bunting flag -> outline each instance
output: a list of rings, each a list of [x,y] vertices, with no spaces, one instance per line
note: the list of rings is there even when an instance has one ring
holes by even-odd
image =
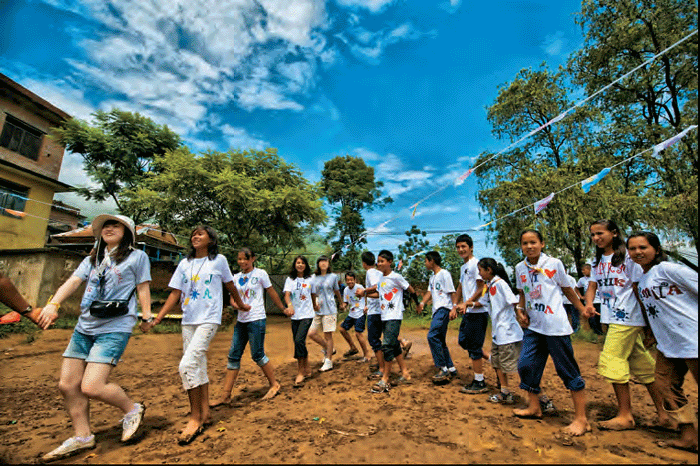
[[[331,257],[330,261],[332,262],[334,259],[337,253],[338,252],[334,253],[331,255]]]
[[[467,178],[468,178],[473,171],[475,169],[471,168],[469,170],[458,177],[454,182],[454,186],[459,186],[463,184],[466,179]]]
[[[410,207],[413,208],[412,217],[410,218],[414,218],[416,214],[418,205],[421,203],[419,202],[416,203]]]
[[[474,231],[479,231],[484,228],[490,225],[490,224],[494,222],[494,220],[491,221],[487,223],[474,228]]]
[[[654,146],[652,156],[657,159],[661,159],[660,152],[679,141],[681,139],[690,131],[698,127],[696,125],[691,125],[683,131],[668,139]]]
[[[550,193],[550,195],[534,203],[534,208],[535,214],[536,214],[543,210],[551,201],[554,197],[556,193]]]
[[[3,208],[3,210],[12,216],[20,218],[24,218],[26,215],[26,213],[21,211],[14,210],[6,208]]]
[[[590,177],[582,181],[581,180],[581,185],[582,189],[585,193],[589,193],[591,187],[595,185],[611,171],[611,167],[606,167],[597,174]]]
[[[400,271],[403,265],[403,260],[399,260],[398,264],[397,265],[397,270],[399,270]]]

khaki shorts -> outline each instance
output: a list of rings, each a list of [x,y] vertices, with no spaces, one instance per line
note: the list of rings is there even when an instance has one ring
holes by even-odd
[[[491,364],[494,369],[499,369],[505,373],[510,373],[517,372],[518,368],[518,362],[522,347],[522,341],[519,341],[506,344],[498,345],[492,342],[491,357]]]
[[[337,322],[337,314],[330,315],[315,315],[311,327],[310,331],[315,331],[320,328],[324,333],[332,332],[336,332]]]

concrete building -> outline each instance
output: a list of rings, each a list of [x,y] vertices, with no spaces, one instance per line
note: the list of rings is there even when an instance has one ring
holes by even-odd
[[[48,222],[53,202],[54,193],[69,191],[71,187],[58,179],[65,148],[50,136],[50,128],[59,125],[71,116],[4,75],[0,73],[0,250],[38,248],[44,247]]]

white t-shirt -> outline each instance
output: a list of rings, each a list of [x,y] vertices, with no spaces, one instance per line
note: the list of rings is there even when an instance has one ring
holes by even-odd
[[[680,358],[689,359],[698,358],[698,273],[685,266],[664,261],[651,268],[639,281],[639,293],[647,312],[650,326],[657,342],[657,349],[668,358]]]
[[[452,309],[452,305],[451,294],[455,292],[455,290],[451,275],[447,270],[441,269],[438,273],[431,276],[429,280],[429,288],[432,300],[432,315],[439,309],[444,308]]]
[[[488,290],[486,294],[478,301],[489,308],[492,325],[492,340],[494,344],[503,345],[523,340],[523,333],[522,329],[517,321],[514,305],[519,303],[519,298],[515,296],[506,282],[499,277],[494,277],[487,286]]]
[[[291,318],[293,320],[297,320],[309,318],[313,318],[315,314],[311,297],[312,281],[312,277],[296,277],[294,280],[287,276],[283,291],[286,292],[290,292],[294,313]]]
[[[483,280],[478,271],[478,260],[476,257],[472,257],[460,267],[460,281],[462,288],[462,294],[463,302],[465,302],[471,298],[476,291],[477,287],[476,280]],[[488,312],[488,307],[473,307],[466,309],[465,313],[481,313]]]
[[[570,335],[573,331],[566,312],[563,306],[561,288],[569,285],[565,280],[566,272],[563,264],[560,260],[541,253],[538,263],[533,267],[526,266],[526,260],[516,264],[517,288],[525,294],[526,310],[530,319],[529,329],[541,334],[551,336],[559,336]]]
[[[358,297],[356,294],[357,289],[361,290],[365,289],[360,285],[356,283],[352,288],[346,286],[343,293],[343,298],[344,302],[348,304],[349,313],[349,317],[357,319],[363,317],[364,313],[365,301],[365,297]]]
[[[589,277],[584,276],[579,279],[576,286],[583,289],[583,295],[585,299],[585,295],[587,291],[590,281],[589,282]],[[599,293],[597,289],[594,298],[593,303],[596,304],[600,304]],[[584,301],[584,306],[585,304],[585,300]]]
[[[388,275],[382,276],[377,289],[379,293],[380,299],[381,321],[394,320],[402,320],[404,308],[403,303],[403,291],[409,288],[410,284],[406,281],[404,277],[393,271]]]
[[[226,257],[219,254],[212,261],[207,257],[181,260],[170,281],[168,287],[181,291],[180,304],[183,312],[182,325],[216,324],[220,326],[223,306],[223,283],[231,282],[233,278]]]
[[[253,270],[247,273],[240,272],[234,275],[234,283],[244,304],[251,305],[250,311],[238,311],[238,322],[250,322],[265,319],[266,315],[264,301],[264,290],[272,286],[267,272],[258,268],[253,268]]]
[[[318,315],[330,315],[337,314],[337,306],[335,298],[335,291],[339,291],[338,276],[334,273],[328,273],[325,275],[312,275],[312,293],[316,294],[317,303],[319,307]]]
[[[571,287],[575,293],[576,284],[576,282],[575,278],[570,275],[566,274],[566,281],[568,284],[567,286]],[[562,300],[563,304],[572,304],[571,302],[562,291]]]
[[[375,268],[371,268],[366,271],[365,287],[368,288],[376,285],[379,283],[383,276],[382,272]],[[381,314],[380,303],[380,299],[367,297],[366,302],[368,309],[367,315],[377,315]]]
[[[646,326],[641,309],[632,289],[632,283],[638,282],[643,272],[640,266],[631,259],[627,252],[624,261],[617,268],[611,265],[612,254],[602,256],[600,261],[592,270],[589,280],[597,282],[599,295],[601,299],[601,322],[607,324],[616,324],[630,326]]]
[[[131,333],[133,328],[137,321],[137,292],[132,292],[137,285],[151,280],[150,269],[150,262],[145,252],[141,250],[132,250],[128,256],[119,264],[109,261],[109,265],[102,268],[104,280],[100,283],[99,272],[100,264],[94,268],[90,261],[90,256],[85,257],[73,274],[87,283],[80,305],[81,313],[75,329],[86,335],[94,335],[117,332]],[[89,310],[93,300],[114,300],[127,299],[131,294],[128,313],[122,316],[111,318],[98,318],[91,315]]]

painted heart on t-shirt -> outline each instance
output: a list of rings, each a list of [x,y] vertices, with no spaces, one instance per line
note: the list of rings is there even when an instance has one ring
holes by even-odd
[[[248,280],[248,277],[243,277],[239,278],[239,283],[242,287]]]
[[[556,273],[556,270],[545,269],[545,272],[547,276],[551,279]]]
[[[494,286],[492,286],[489,290],[490,294],[493,296],[495,296],[497,292],[497,288]]]
[[[392,293],[397,293],[398,291],[398,289],[396,288],[392,288]]]
[[[388,301],[391,301],[394,295],[393,293],[387,293],[382,296]]]

